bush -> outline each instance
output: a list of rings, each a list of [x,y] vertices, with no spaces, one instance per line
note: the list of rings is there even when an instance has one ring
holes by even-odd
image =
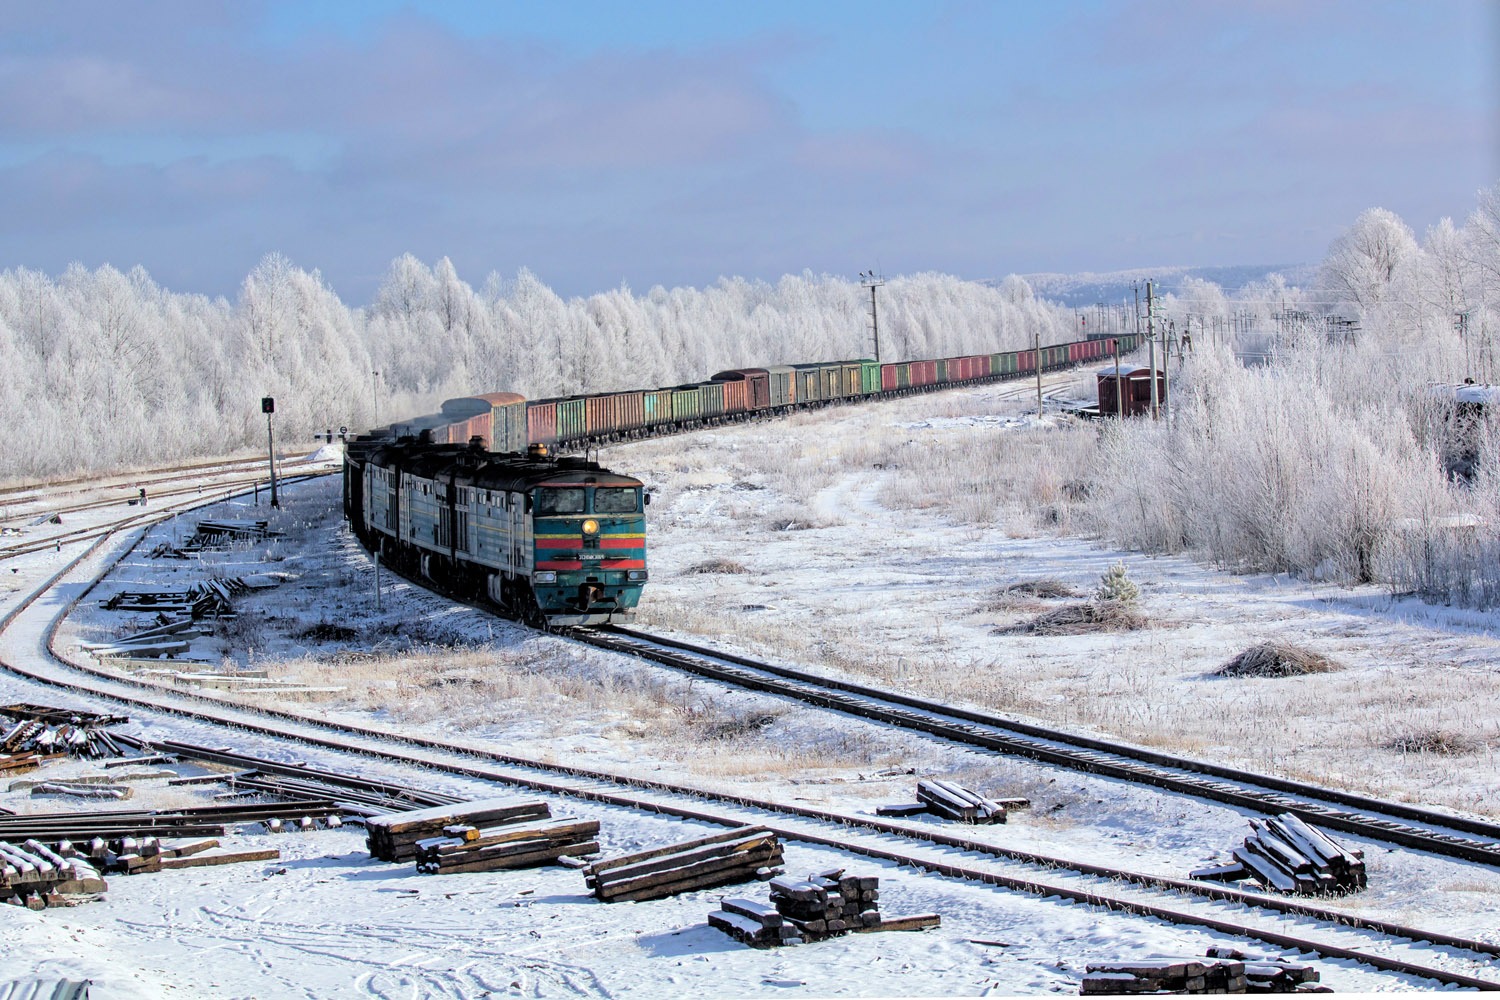
[[[1132,605],[1139,599],[1139,589],[1129,578],[1123,561],[1117,561],[1101,578],[1101,582],[1094,595],[1096,602],[1116,602],[1126,605]]]
[[[1253,646],[1232,659],[1217,671],[1213,676],[1228,677],[1285,677],[1330,672],[1342,669],[1341,665],[1328,657],[1288,644],[1269,642]]]
[[[1148,621],[1127,603],[1118,601],[1100,601],[1070,605],[1042,614],[1029,623],[995,629],[995,634],[1072,635],[1140,630],[1147,627]]]

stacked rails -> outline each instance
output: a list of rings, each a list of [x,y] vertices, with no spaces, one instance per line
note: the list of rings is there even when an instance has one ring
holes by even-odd
[[[535,867],[598,853],[599,821],[566,817],[486,829],[456,825],[445,828],[443,836],[424,839],[415,843],[416,868],[420,873],[447,874]]]
[[[68,854],[63,854],[36,840],[28,840],[19,845],[0,841],[0,902],[40,909],[50,906],[69,905],[62,897],[68,895],[103,893],[108,886],[96,869],[84,858],[80,857],[68,847]]]
[[[550,810],[546,803],[538,801],[517,803],[511,800],[491,799],[453,804],[446,804],[366,819],[367,845],[371,856],[394,864],[416,860],[418,841],[448,838],[448,828],[462,829],[466,828],[481,829],[550,818]]]
[[[286,803],[235,803],[168,810],[58,812],[23,815],[0,815],[0,840],[13,842],[34,839],[55,846],[63,841],[89,842],[97,838],[107,841],[131,838],[181,838],[222,836],[230,826],[245,823],[266,823],[270,820],[285,817],[327,818],[343,815],[346,807],[330,800],[318,801],[307,800],[290,805]]]
[[[0,772],[17,773],[33,769],[44,762],[67,755],[91,759],[124,756],[124,749],[105,731],[106,727],[128,722],[128,718],[102,715],[23,703],[0,706],[0,714],[18,721],[0,731]]]
[[[584,869],[586,883],[601,902],[639,901],[664,898],[684,892],[773,878],[782,872],[783,849],[777,835],[761,827],[741,827],[720,834],[593,863]]]

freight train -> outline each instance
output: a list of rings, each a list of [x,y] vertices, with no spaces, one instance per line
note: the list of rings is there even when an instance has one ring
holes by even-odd
[[[727,370],[690,385],[533,400],[500,392],[447,400],[438,413],[391,425],[347,443],[343,499],[348,520],[363,544],[388,562],[460,593],[490,600],[518,618],[555,627],[627,621],[646,581],[644,506],[649,500],[639,480],[617,475],[581,458],[553,457],[556,451],[828,405],[1026,376],[1134,350],[1138,338],[1128,335],[1081,341],[1034,350],[893,363],[859,360]]]

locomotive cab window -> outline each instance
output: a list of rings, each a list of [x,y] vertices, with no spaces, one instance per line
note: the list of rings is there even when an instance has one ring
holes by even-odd
[[[535,508],[536,513],[542,515],[583,513],[585,509],[585,491],[581,488],[546,488],[537,490]]]
[[[609,488],[601,487],[594,490],[594,513],[636,513],[639,509],[639,496],[637,489],[627,487],[623,488],[617,487]]]

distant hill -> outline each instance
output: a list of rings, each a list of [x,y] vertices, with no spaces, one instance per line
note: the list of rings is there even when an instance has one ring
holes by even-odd
[[[1288,264],[1284,265],[1172,266],[1134,269],[1100,273],[1084,272],[1070,274],[1042,273],[1023,275],[1037,296],[1071,307],[1089,306],[1100,302],[1112,304],[1132,300],[1132,282],[1143,285],[1147,279],[1154,280],[1160,293],[1176,292],[1186,278],[1193,277],[1215,283],[1230,295],[1247,285],[1276,273],[1282,274],[1290,286],[1307,287],[1315,283],[1317,265]],[[998,280],[985,283],[998,285]]]

